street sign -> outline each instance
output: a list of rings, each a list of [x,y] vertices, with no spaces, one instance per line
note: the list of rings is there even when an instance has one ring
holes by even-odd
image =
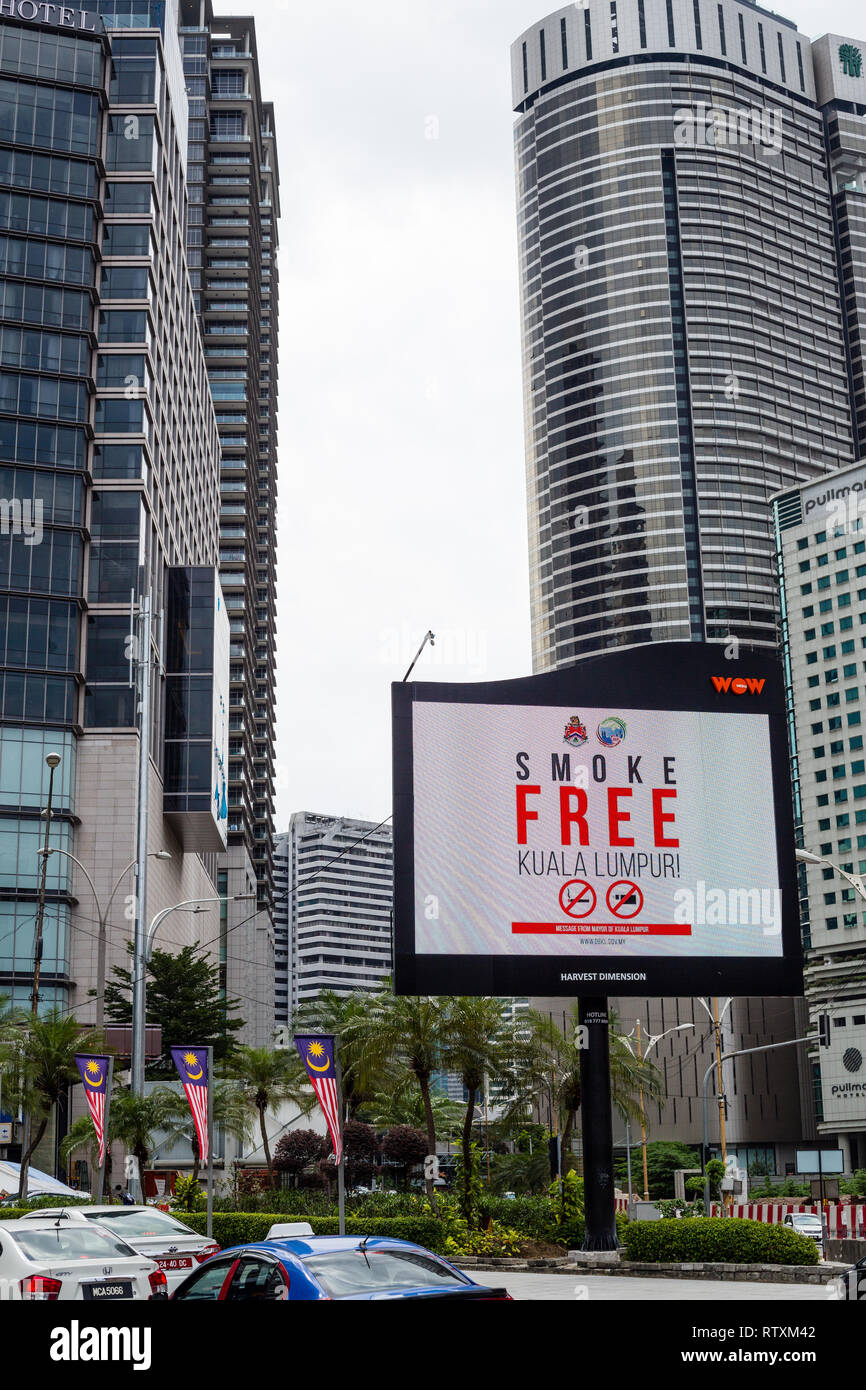
[[[7,1145],[13,1143],[13,1122],[0,1121],[0,1145]]]
[[[803,985],[783,670],[772,654],[742,649],[733,661],[720,643],[659,643],[607,654],[538,677],[478,684],[401,683],[393,685],[395,910],[395,985],[400,994],[564,995],[799,994]]]

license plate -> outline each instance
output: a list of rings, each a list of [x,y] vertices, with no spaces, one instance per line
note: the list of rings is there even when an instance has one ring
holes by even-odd
[[[120,1299],[131,1299],[133,1295],[132,1281],[128,1280],[112,1281],[83,1285],[83,1292],[84,1300],[105,1301]]]
[[[158,1266],[165,1271],[170,1271],[188,1269],[192,1267],[193,1261],[191,1257],[170,1257],[166,1258],[159,1258],[157,1261]]]

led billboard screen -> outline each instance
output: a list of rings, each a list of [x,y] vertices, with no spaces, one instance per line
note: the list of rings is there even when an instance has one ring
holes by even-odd
[[[395,979],[398,993],[563,994],[799,993],[801,985],[793,822],[781,666],[767,654],[745,653],[728,662],[721,644],[652,645],[589,660],[569,669],[516,681],[466,685],[394,685]]]

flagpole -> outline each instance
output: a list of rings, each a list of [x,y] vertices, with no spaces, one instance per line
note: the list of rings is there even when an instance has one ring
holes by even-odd
[[[103,1138],[104,1156],[100,1165],[95,1199],[97,1205],[102,1204],[104,1194],[105,1176],[108,1154],[110,1109],[113,1080],[113,1057],[109,1057],[106,1076],[106,1086],[104,1107],[103,1132]]]
[[[337,1088],[338,1106],[338,1116],[340,1128],[341,1148],[340,1160],[337,1173],[338,1189],[338,1234],[345,1237],[345,1148],[342,1142],[343,1134],[343,1109],[342,1074],[339,1053],[340,1038],[338,1034],[334,1039],[334,1058]]]
[[[207,1105],[207,1132],[208,1154],[207,1187],[207,1225],[206,1229],[208,1240],[213,1238],[213,1207],[214,1185],[213,1158],[213,1102],[214,1088],[213,1065],[213,1046],[209,1046],[205,1049],[207,1054],[207,1072],[208,1082]]]

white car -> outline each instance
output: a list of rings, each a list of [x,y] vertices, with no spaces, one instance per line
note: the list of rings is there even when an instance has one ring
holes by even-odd
[[[48,1219],[41,1213],[34,1213],[31,1218],[0,1222],[0,1299],[15,1301],[68,1301],[111,1302],[123,1300],[146,1300],[167,1297],[167,1278],[153,1261],[139,1254],[121,1238],[97,1225]]]
[[[799,1234],[811,1238],[823,1247],[823,1236],[822,1221],[820,1217],[811,1213],[788,1213],[784,1219],[784,1225]]]
[[[44,1210],[26,1214],[19,1219],[23,1222],[49,1216],[69,1224],[98,1224],[106,1230],[120,1237],[138,1253],[154,1261],[165,1274],[170,1292],[195,1268],[221,1250],[218,1243],[194,1232],[173,1216],[149,1206],[94,1205]]]

